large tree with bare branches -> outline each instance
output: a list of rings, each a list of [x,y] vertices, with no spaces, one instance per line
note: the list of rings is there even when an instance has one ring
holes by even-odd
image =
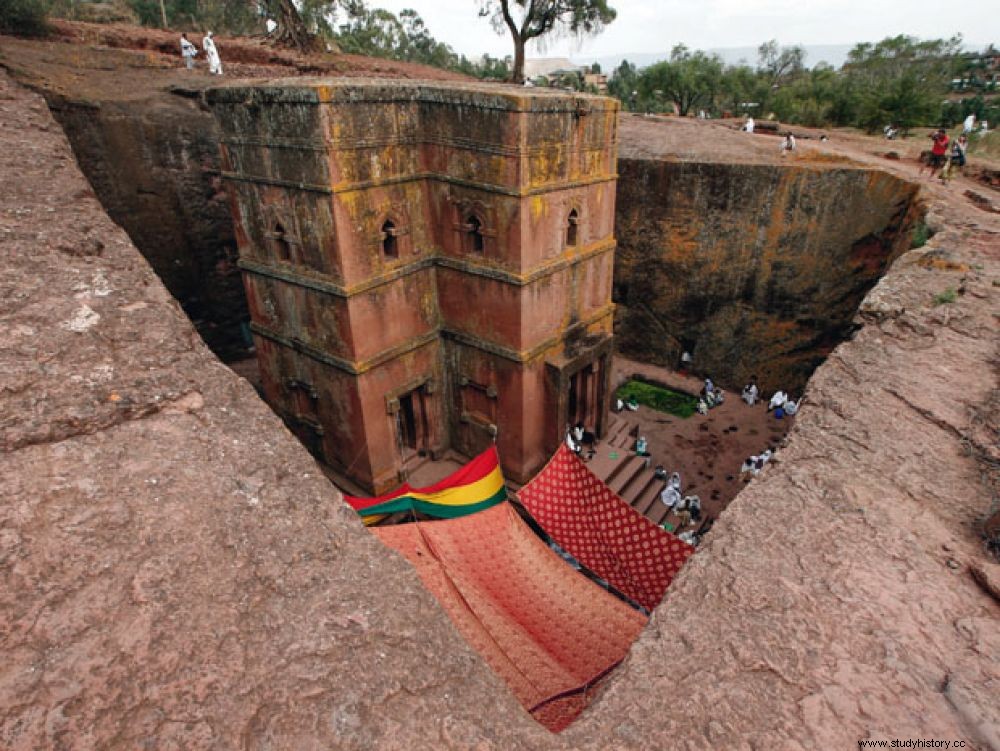
[[[616,11],[604,0],[480,0],[480,16],[489,18],[494,28],[500,33],[509,32],[513,38],[515,50],[512,80],[516,83],[524,83],[525,45],[531,40],[555,33],[566,33],[577,36],[587,36],[599,33],[605,26],[616,18]]]

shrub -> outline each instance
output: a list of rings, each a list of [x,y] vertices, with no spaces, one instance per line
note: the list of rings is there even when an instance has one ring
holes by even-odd
[[[617,397],[625,401],[632,397],[639,403],[657,410],[685,418],[689,417],[696,412],[698,398],[665,388],[636,380],[630,380],[618,390]]]
[[[47,9],[47,3],[42,0],[0,0],[0,34],[7,34],[21,36],[44,36],[48,30],[46,21]]]
[[[923,220],[919,220],[914,226],[911,239],[911,248],[914,249],[923,247],[931,236],[930,231],[926,224]]]
[[[934,297],[934,306],[945,304],[954,303],[957,298],[957,294],[955,288],[949,288]]]

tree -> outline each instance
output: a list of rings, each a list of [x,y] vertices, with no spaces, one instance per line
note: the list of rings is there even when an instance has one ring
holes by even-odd
[[[628,111],[635,111],[638,105],[638,88],[639,76],[636,66],[627,60],[623,60],[621,64],[614,70],[608,82],[608,93],[620,100]]]
[[[771,40],[762,44],[758,49],[758,70],[767,76],[770,88],[774,89],[785,83],[786,79],[801,73],[804,67],[805,51],[803,47],[797,46],[781,49],[778,44],[777,40]]]
[[[265,5],[268,15],[277,24],[273,36],[274,42],[293,47],[304,53],[318,49],[316,34],[310,32],[297,8],[292,0],[265,0]]]
[[[552,33],[568,33],[572,35],[583,36],[596,34],[616,18],[616,11],[607,5],[607,0],[480,0],[479,15],[490,19],[492,25],[498,33],[509,31],[514,42],[514,61],[512,73],[512,81],[519,84],[524,82],[525,45],[531,40],[541,38]]]
[[[640,75],[640,91],[647,96],[656,96],[657,91],[672,101],[679,115],[686,116],[696,107],[708,107],[713,103],[719,90],[723,74],[723,64],[721,59],[714,55],[710,56],[700,51],[693,53],[684,45],[677,45],[672,50],[670,60],[657,63],[644,70]]]
[[[872,132],[889,123],[894,124],[905,132],[917,125],[936,124],[941,115],[941,103],[948,89],[961,49],[961,38],[920,41],[904,35],[884,39],[873,45],[869,43],[858,44],[851,51],[842,71],[858,95],[857,124]]]

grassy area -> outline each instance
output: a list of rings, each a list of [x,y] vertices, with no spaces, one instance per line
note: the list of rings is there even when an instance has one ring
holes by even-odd
[[[993,129],[985,136],[981,136],[976,132],[969,138],[969,153],[973,155],[980,155],[1000,159],[1000,131]]]
[[[665,388],[636,380],[630,380],[617,391],[617,397],[627,402],[633,396],[638,403],[648,407],[686,419],[696,412],[697,404],[697,398]]]

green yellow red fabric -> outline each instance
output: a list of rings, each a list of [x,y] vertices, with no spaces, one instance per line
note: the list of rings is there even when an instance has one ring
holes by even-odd
[[[424,488],[414,488],[407,483],[399,489],[375,498],[343,497],[364,519],[404,511],[416,511],[438,518],[453,518],[477,512],[491,507],[507,499],[507,495],[495,447],[491,447],[452,474],[435,484]]]
[[[556,543],[586,567],[609,583],[619,591],[651,611],[659,604],[673,578],[695,549],[658,526],[630,506],[595,475],[579,457],[563,444],[542,471],[517,493],[517,497],[534,519]]]
[[[562,730],[585,708],[597,682],[622,660],[647,621],[645,616],[571,568],[529,529],[508,502],[471,515],[444,520],[370,528],[386,545],[402,553],[413,564],[426,587],[437,597],[463,636],[504,680],[524,707],[553,733]]]

